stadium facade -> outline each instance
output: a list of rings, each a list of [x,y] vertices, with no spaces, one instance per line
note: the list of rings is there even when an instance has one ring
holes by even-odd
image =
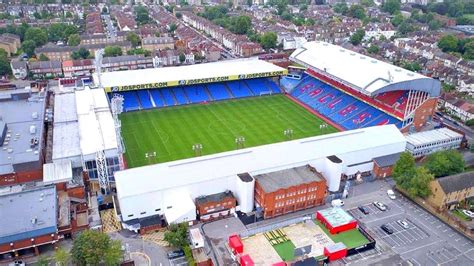
[[[172,223],[196,220],[196,207],[194,203],[195,199],[202,196],[228,191],[232,191],[238,202],[237,210],[246,213],[253,211],[255,206],[254,196],[255,184],[254,176],[277,171],[308,165],[312,166],[325,177],[330,191],[339,191],[341,177],[354,177],[365,173],[369,173],[373,170],[375,158],[403,152],[406,146],[405,136],[393,125],[385,125],[284,142],[193,158],[146,166],[115,172],[117,195],[116,209],[125,227],[134,230],[140,229],[144,222],[152,220],[156,223]]]

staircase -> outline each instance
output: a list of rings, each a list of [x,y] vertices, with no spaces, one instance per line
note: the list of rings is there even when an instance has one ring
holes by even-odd
[[[150,100],[152,104],[153,108],[156,108],[156,105],[154,100],[149,90],[147,90],[147,93]]]

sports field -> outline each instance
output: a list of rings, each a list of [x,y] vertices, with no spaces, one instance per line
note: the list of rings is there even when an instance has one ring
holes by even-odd
[[[323,129],[318,126],[325,122],[283,95],[273,95],[195,105],[190,105],[123,113],[120,118],[122,123],[122,136],[124,140],[126,149],[125,157],[129,167],[137,167],[152,163],[166,162],[196,156],[196,152],[192,150],[194,144],[202,144],[201,155],[205,155],[237,149],[236,137],[245,137],[244,147],[248,147],[284,141],[289,138],[283,134],[286,129],[291,129],[293,139],[337,132],[335,128],[329,125]],[[156,157],[146,159],[145,154],[156,152]]]

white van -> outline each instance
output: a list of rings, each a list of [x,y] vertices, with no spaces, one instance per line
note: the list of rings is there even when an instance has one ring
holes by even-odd
[[[336,200],[332,200],[331,203],[332,207],[340,207],[344,206],[344,202],[340,199],[334,199]]]

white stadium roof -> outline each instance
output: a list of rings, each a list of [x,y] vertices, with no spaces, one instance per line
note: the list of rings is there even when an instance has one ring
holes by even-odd
[[[264,171],[270,171],[277,168],[284,169],[299,163],[305,164],[312,160],[326,157],[332,155],[343,155],[342,159],[350,163],[357,162],[361,160],[371,160],[376,157],[405,151],[406,139],[394,125],[385,125],[307,138],[283,142],[216,154],[146,166],[115,172],[116,187],[120,198],[132,197],[167,189],[181,187],[186,185],[208,181],[219,178],[229,177],[237,174],[249,172],[255,174]],[[367,158],[361,158],[357,151],[366,151]]]
[[[439,81],[422,75],[358,53],[335,45],[324,42],[315,41],[307,43],[293,52],[290,59],[298,63],[319,71],[330,77],[341,80],[346,83],[349,83],[351,87],[371,96],[388,91],[399,90],[416,90],[428,92],[432,96],[438,96],[440,92],[440,85]]]
[[[102,86],[108,91],[114,88],[120,88],[130,86],[135,86],[130,89],[139,89],[141,84],[143,88],[151,88],[171,86],[184,85],[182,81],[195,81],[188,84],[223,81],[227,80],[222,78],[228,77],[228,80],[257,77],[258,73],[265,73],[269,76],[273,76],[287,74],[286,70],[280,67],[262,60],[254,59],[240,59],[238,60],[231,60],[209,63],[182,66],[121,71],[107,72],[101,74],[101,80]],[[97,74],[93,74],[95,84],[99,84]],[[123,90],[130,90],[129,87]]]

